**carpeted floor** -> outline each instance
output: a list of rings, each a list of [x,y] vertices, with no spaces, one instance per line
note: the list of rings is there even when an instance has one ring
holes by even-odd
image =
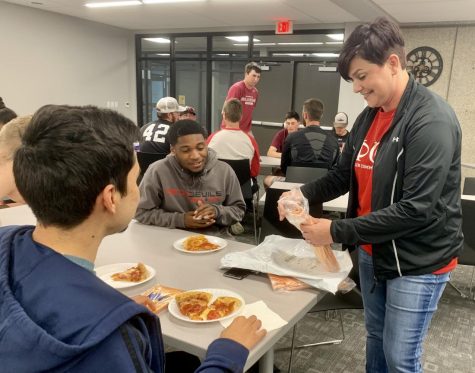
[[[447,285],[432,323],[424,345],[423,362],[423,370],[427,373],[475,373],[475,300],[462,298],[451,286]],[[356,373],[365,372],[365,333],[362,310],[341,311],[345,335],[344,341],[338,345],[326,345],[295,350],[292,367],[292,373]],[[341,338],[341,331],[338,317],[327,319],[325,313],[309,314],[297,324],[297,334],[298,344]],[[459,265],[452,275],[452,282],[467,294],[473,267]],[[289,355],[288,351],[275,352],[275,366],[285,373],[288,368]],[[253,244],[252,217],[247,215],[244,226],[246,230],[245,234],[235,237],[240,241]],[[290,332],[279,341],[275,348],[290,347],[292,333]]]

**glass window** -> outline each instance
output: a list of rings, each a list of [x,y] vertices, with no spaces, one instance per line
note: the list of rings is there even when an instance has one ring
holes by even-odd
[[[206,127],[206,61],[176,61],[176,97],[180,104],[181,105],[191,106],[194,108],[197,115],[197,121],[201,124]]]
[[[142,95],[143,99],[142,103],[143,115],[143,125],[157,118],[155,107],[158,100],[163,97],[169,96],[170,92],[170,66],[168,61],[142,61]]]
[[[145,37],[141,39],[141,57],[170,57],[170,38],[166,36],[154,36],[152,37]]]
[[[214,61],[212,64],[212,94],[211,111],[212,115],[211,122],[212,133],[220,128],[220,126],[222,117],[221,116],[222,107],[228,91],[231,85],[238,81],[243,79],[246,61]]]
[[[213,36],[213,45],[212,56],[218,58],[233,58],[238,57],[247,58],[248,54],[248,36],[242,34],[234,36]]]
[[[311,34],[307,35],[257,35],[253,38],[260,41],[254,40],[254,45],[253,54],[254,58],[259,57],[280,57],[293,59],[304,58],[314,58],[318,60],[335,60],[337,59],[343,43],[342,41],[334,40],[334,36],[330,37],[325,34]]]
[[[196,58],[206,58],[207,44],[207,37],[175,37],[175,57]]]

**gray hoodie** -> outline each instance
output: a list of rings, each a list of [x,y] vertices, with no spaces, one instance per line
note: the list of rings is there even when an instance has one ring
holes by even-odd
[[[212,149],[208,149],[208,156],[206,164],[201,174],[192,174],[181,167],[174,155],[170,154],[164,159],[156,162],[149,166],[140,184],[140,200],[135,217],[140,223],[172,228],[185,228],[184,219],[185,213],[196,209],[198,200],[213,205],[217,210],[216,224],[220,226],[228,226],[242,220],[246,207],[237,177],[229,165],[217,159],[216,153]]]

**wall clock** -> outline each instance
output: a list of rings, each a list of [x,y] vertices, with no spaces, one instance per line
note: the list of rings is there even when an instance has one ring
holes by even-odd
[[[439,52],[433,48],[425,46],[419,47],[409,52],[407,56],[407,71],[414,76],[415,80],[427,87],[435,83],[442,73],[443,67],[443,61]]]

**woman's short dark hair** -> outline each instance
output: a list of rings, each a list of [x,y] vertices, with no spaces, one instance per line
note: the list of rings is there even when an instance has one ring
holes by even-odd
[[[350,63],[356,55],[372,63],[382,66],[387,60],[390,54],[396,54],[399,58],[402,68],[406,68],[406,58],[404,46],[405,44],[400,28],[397,24],[383,17],[382,17],[369,24],[360,25],[356,27],[344,44],[338,60],[338,70],[341,75],[346,81],[350,81],[349,70]]]
[[[292,118],[298,120],[296,121],[300,121],[300,117],[298,113],[295,111],[291,111],[287,112],[285,116],[285,120],[292,119]]]
[[[71,228],[80,224],[92,213],[97,197],[108,184],[114,184],[121,195],[127,194],[127,177],[135,163],[134,142],[138,142],[140,134],[136,125],[130,120],[117,112],[92,106],[69,106],[47,105],[39,109],[34,115],[22,138],[22,144],[15,154],[13,165],[15,180],[20,193],[32,210],[40,223],[46,226],[51,225],[66,228]]]
[[[205,139],[207,138],[207,133],[205,129],[201,125],[195,121],[188,119],[180,120],[171,125],[168,133],[168,140],[171,146],[175,146],[177,142],[179,137],[196,134],[202,134]]]

